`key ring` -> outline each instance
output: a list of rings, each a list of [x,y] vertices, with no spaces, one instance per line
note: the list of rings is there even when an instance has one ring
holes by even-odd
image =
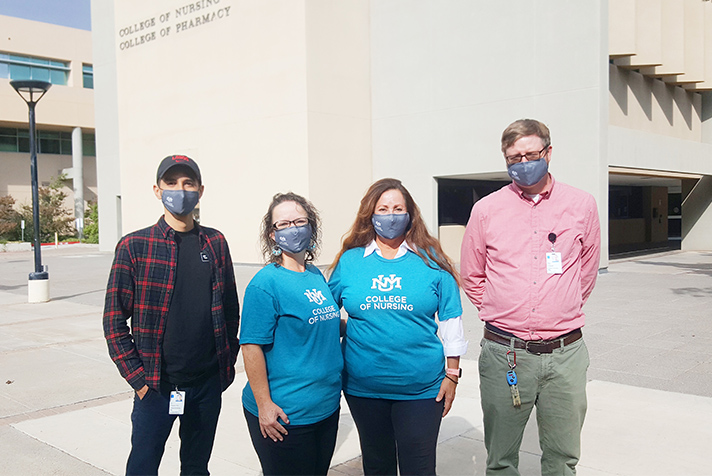
[[[507,363],[511,370],[514,370],[517,364],[516,363],[516,352],[511,349],[506,352]],[[512,359],[510,359],[510,354],[512,355]]]

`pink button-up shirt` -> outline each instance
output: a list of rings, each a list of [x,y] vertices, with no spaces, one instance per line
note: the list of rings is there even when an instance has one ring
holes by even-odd
[[[513,183],[483,198],[474,205],[464,236],[461,253],[461,274],[465,292],[476,307],[482,320],[525,340],[551,339],[584,326],[584,315],[582,308],[595,284],[599,264],[600,244],[600,227],[595,199],[589,193],[552,180],[551,188],[542,194],[536,202],[526,195]],[[551,232],[556,234],[554,250],[561,253],[562,274],[547,273],[546,253],[553,250],[548,237]]]

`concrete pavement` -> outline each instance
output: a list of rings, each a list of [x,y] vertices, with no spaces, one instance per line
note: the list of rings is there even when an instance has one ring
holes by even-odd
[[[588,322],[583,332],[591,355],[588,390],[589,410],[583,433],[583,455],[577,471],[581,475],[712,475],[712,457],[708,448],[712,439],[712,355],[707,351],[712,344],[712,253],[674,252],[611,262],[607,272],[602,274],[586,309]],[[50,268],[52,301],[42,304],[27,304],[26,276],[32,268],[31,252],[0,253],[0,475],[81,475],[122,474],[129,447],[131,392],[108,356],[100,325],[104,290],[112,256],[88,244],[43,250],[43,260]],[[483,475],[485,454],[476,366],[482,329],[475,308],[464,301],[466,330],[471,348],[462,362],[464,374],[452,412],[443,420],[438,453],[438,472],[442,475]],[[212,475],[259,475],[260,467],[250,443],[239,400],[246,375],[240,370],[235,383],[226,391],[211,466]],[[361,475],[357,433],[344,402],[332,475]],[[524,475],[538,475],[539,449],[535,425],[530,425],[525,433],[520,468]],[[175,430],[169,441],[160,474],[178,474],[178,438]],[[236,272],[241,293],[259,266],[237,265]]]

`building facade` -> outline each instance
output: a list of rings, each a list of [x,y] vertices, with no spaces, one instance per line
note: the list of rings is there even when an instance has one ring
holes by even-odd
[[[0,196],[10,195],[14,198],[16,207],[32,203],[29,152],[28,106],[11,86],[9,81],[20,79],[34,79],[51,82],[52,87],[36,106],[36,119],[39,186],[46,186],[63,173],[66,177],[63,189],[68,196],[65,206],[75,212],[75,217],[82,218],[87,203],[98,198],[94,134],[94,100],[91,31],[0,15],[0,122]]]
[[[259,263],[258,226],[273,193],[291,190],[309,197],[321,212],[324,224],[323,264],[332,260],[354,218],[361,197],[371,182],[384,177],[399,177],[415,197],[428,224],[454,258],[459,258],[459,243],[471,206],[479,197],[509,182],[499,144],[502,130],[515,119],[533,117],[545,122],[552,131],[553,158],[550,171],[560,180],[592,193],[598,202],[603,234],[602,267],[607,266],[609,252],[667,244],[677,225],[683,249],[712,249],[712,154],[712,108],[706,92],[712,77],[712,5],[702,0],[475,2],[420,0],[288,0],[98,1],[92,1],[95,61],[97,141],[102,249],[111,249],[119,235],[154,222],[163,210],[151,191],[158,162],[168,154],[183,153],[196,159],[202,167],[206,190],[200,205],[200,221],[226,232],[236,262]],[[668,209],[671,202],[680,204],[676,215]]]

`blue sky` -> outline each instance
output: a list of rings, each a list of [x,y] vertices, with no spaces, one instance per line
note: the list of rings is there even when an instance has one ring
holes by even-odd
[[[85,30],[91,30],[90,5],[90,0],[0,0],[0,15],[4,15],[48,23]]]

